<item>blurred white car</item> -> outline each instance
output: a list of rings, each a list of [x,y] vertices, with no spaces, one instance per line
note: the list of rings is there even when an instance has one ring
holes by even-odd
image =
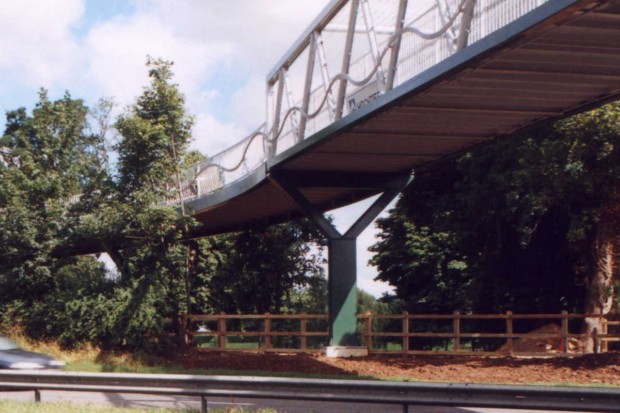
[[[21,348],[12,340],[3,336],[0,336],[0,369],[20,369],[24,370],[41,369],[56,369],[64,366],[65,362],[54,359],[54,358],[44,354],[27,351]]]

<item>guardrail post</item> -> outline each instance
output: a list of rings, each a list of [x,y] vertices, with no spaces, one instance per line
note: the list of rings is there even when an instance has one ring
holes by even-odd
[[[514,346],[513,348],[514,342],[513,315],[512,311],[507,311],[506,314],[506,325],[507,335],[508,353],[511,357],[512,356],[514,352]]]
[[[36,403],[40,403],[41,401],[41,395],[40,390],[36,389],[35,391],[34,389],[34,398]]]
[[[456,353],[460,351],[460,336],[461,332],[460,313],[459,311],[455,311],[454,314],[453,325],[454,343],[454,347],[453,351]]]
[[[265,317],[264,324],[264,330],[265,346],[265,350],[268,350],[272,348],[271,333],[271,322],[270,313],[268,312],[263,316]]]
[[[207,413],[208,411],[208,402],[206,397],[205,396],[201,396],[201,413]]]
[[[405,311],[402,314],[403,319],[402,322],[403,337],[402,338],[402,350],[405,355],[409,352],[409,332],[410,334],[409,325],[409,313]],[[404,408],[408,408],[406,404]]]
[[[225,350],[227,345],[226,330],[227,332],[226,318],[224,318],[225,314],[224,312],[221,312],[222,317],[218,318],[218,346],[220,350]]]
[[[561,316],[562,316],[561,321],[561,344],[562,352],[566,354],[567,352],[568,354],[568,312],[566,311],[562,311]]]

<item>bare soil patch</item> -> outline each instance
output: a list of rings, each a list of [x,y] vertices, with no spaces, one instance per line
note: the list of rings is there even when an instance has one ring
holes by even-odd
[[[562,358],[529,358],[495,357],[374,355],[362,358],[346,359],[328,359],[323,355],[301,354],[221,353],[191,351],[180,356],[177,362],[187,369],[227,370],[293,373],[302,377],[306,375],[319,375],[342,376],[342,378],[371,377],[382,379],[394,379],[414,381],[470,383],[516,384],[550,384],[603,385],[620,386],[620,352]]]

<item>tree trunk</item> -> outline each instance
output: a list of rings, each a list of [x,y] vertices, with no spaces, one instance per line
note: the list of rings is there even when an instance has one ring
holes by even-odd
[[[612,308],[613,300],[613,296],[614,244],[612,235],[606,226],[603,219],[599,225],[592,247],[591,256],[591,262],[587,278],[585,281],[586,291],[584,310],[586,314],[608,314]],[[598,317],[592,317],[584,319],[584,332],[586,335],[585,352],[589,353],[598,352],[600,349],[600,344],[597,339],[597,335],[603,333],[602,322],[602,318]]]

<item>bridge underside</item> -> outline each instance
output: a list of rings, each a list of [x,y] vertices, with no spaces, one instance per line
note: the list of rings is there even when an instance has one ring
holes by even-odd
[[[262,168],[222,190],[189,203],[202,225],[199,235],[208,235],[281,222],[304,215],[303,211],[271,177],[276,173],[292,182],[311,204],[323,212],[358,201],[392,188],[414,169],[446,156],[539,123],[554,120],[620,98],[620,1],[558,0],[547,4],[460,52],[281,154]]]

